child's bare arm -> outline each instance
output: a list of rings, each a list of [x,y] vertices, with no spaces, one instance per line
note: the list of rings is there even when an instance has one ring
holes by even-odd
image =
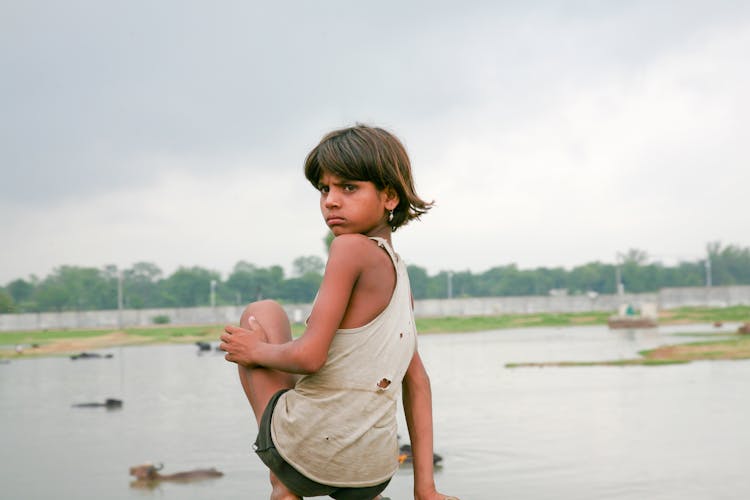
[[[262,326],[251,318],[249,330],[229,325],[221,337],[221,348],[227,352],[225,359],[246,366],[262,366],[293,373],[314,373],[324,365],[331,341],[343,318],[350,300],[352,292],[362,271],[360,254],[370,246],[369,240],[351,235],[344,235],[334,239],[329,251],[329,257],[317,299],[308,321],[305,333],[299,338],[284,344],[265,343],[266,336]]]
[[[415,499],[422,500],[442,499],[446,497],[437,492],[434,480],[433,459],[433,437],[432,400],[430,380],[419,355],[416,351],[404,377],[402,386],[404,411],[412,448],[414,475],[414,491]]]

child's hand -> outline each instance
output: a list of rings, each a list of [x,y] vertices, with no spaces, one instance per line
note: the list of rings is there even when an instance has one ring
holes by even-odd
[[[249,328],[243,328],[231,325],[225,326],[225,331],[220,338],[222,342],[219,346],[220,349],[226,352],[225,360],[250,368],[258,365],[256,358],[254,355],[257,348],[260,343],[264,343],[267,339],[265,332],[254,317],[249,317]]]

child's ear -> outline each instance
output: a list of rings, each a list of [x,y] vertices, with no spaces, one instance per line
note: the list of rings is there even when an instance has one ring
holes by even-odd
[[[385,205],[388,210],[394,210],[398,205],[400,201],[399,197],[395,189],[391,187],[386,187],[384,191],[385,197]]]

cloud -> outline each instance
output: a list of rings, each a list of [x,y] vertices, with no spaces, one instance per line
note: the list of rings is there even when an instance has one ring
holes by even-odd
[[[747,128],[749,71],[743,59],[750,48],[750,6],[735,2],[517,3],[386,2],[370,5],[335,2],[260,3],[134,2],[119,5],[80,1],[15,3],[0,6],[0,61],[5,71],[0,86],[4,112],[0,122],[0,229],[4,239],[0,282],[63,264],[95,265],[151,260],[167,271],[181,265],[199,265],[225,272],[238,260],[286,266],[299,255],[322,254],[323,225],[317,213],[317,199],[300,173],[305,154],[328,129],[359,121],[387,126],[403,139],[412,158],[419,193],[438,202],[431,214],[395,234],[398,249],[411,261],[431,269],[484,269],[514,261],[523,266],[575,265],[591,260],[613,260],[615,253],[635,246],[654,254],[699,256],[706,242],[718,239],[748,246],[749,216],[737,208],[748,182]]]
[[[110,264],[126,267],[138,261],[156,262],[168,275],[179,266],[202,265],[226,274],[237,261],[244,260],[260,265],[287,264],[300,255],[300,246],[286,245],[286,238],[275,237],[285,231],[302,240],[319,242],[307,252],[323,255],[325,227],[317,209],[317,194],[301,175],[280,175],[271,167],[242,173],[215,175],[208,172],[200,176],[190,175],[169,167],[176,159],[155,158],[148,164],[160,172],[157,181],[142,189],[121,189],[81,200],[63,203],[56,207],[53,217],[45,208],[27,212],[22,219],[4,228],[15,243],[5,254],[5,266],[21,271],[24,261],[31,260],[35,268],[49,270],[63,263],[74,265],[99,267]],[[303,198],[311,209],[303,213],[286,210]],[[19,271],[16,277],[25,275]]]

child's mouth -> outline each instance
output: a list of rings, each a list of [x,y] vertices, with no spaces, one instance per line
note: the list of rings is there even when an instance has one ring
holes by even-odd
[[[328,217],[326,220],[327,225],[330,227],[336,225],[340,225],[344,223],[345,222],[343,218],[339,217]]]

